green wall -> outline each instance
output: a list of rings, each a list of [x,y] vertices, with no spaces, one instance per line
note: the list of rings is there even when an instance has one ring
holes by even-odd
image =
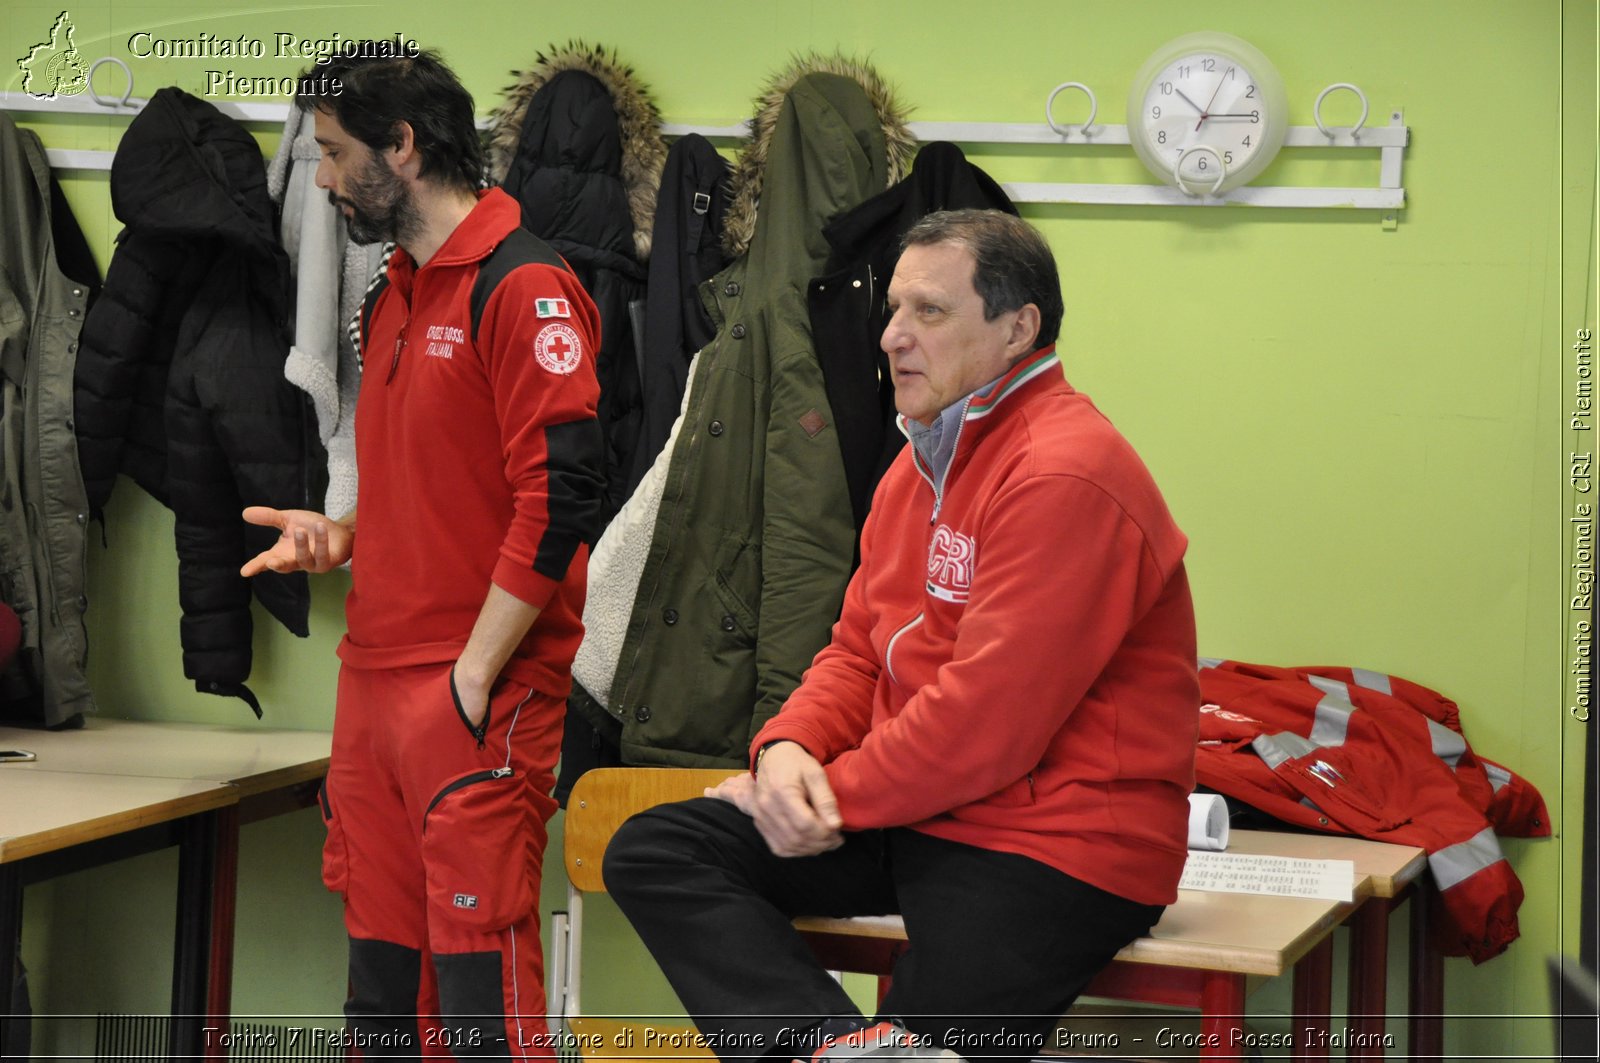
[[[1068,310],[1061,347],[1069,378],[1093,396],[1145,456],[1192,541],[1189,563],[1203,653],[1265,662],[1351,664],[1410,677],[1456,698],[1473,747],[1531,777],[1550,801],[1558,838],[1505,844],[1527,892],[1521,941],[1489,964],[1447,963],[1448,1055],[1538,1056],[1550,1052],[1545,956],[1575,946],[1580,723],[1567,715],[1570,558],[1566,527],[1570,336],[1594,319],[1595,4],[1554,0],[1353,0],[1321,5],[1219,0],[1202,9],[1174,0],[1016,0],[1002,9],[949,0],[821,0],[735,5],[599,0],[576,4],[259,5],[226,15],[196,2],[95,3],[70,8],[83,55],[128,57],[128,36],[143,29],[161,37],[404,34],[444,51],[487,111],[515,69],[546,44],[579,37],[617,47],[673,121],[726,124],[745,118],[764,79],[798,51],[840,49],[869,58],[921,120],[1037,122],[1056,83],[1083,80],[1099,93],[1101,121],[1122,122],[1129,77],[1163,40],[1198,28],[1237,32],[1271,56],[1287,80],[1292,123],[1309,126],[1314,96],[1333,81],[1362,85],[1377,116],[1402,107],[1413,134],[1404,173],[1408,204],[1395,228],[1364,211],[1024,206],[1052,241],[1062,268]],[[160,1010],[165,1006],[173,865],[168,853],[31,889],[24,942],[42,1011]],[[138,718],[250,722],[243,705],[195,695],[181,677],[170,516],[125,481],[108,509],[107,548],[91,546],[92,679],[105,714]],[[336,1013],[344,984],[338,908],[316,881],[320,825],[308,812],[247,828],[242,852],[236,1010],[239,1014]],[[260,616],[253,684],[274,726],[329,727],[345,578],[318,582],[310,640],[296,640]],[[588,965],[591,1010],[663,1007],[670,998],[614,912],[602,912]],[[1002,181],[1136,182],[1147,179],[1129,151],[974,147],[973,156]],[[1340,160],[1288,148],[1258,184],[1375,185],[1376,151]],[[200,93],[207,67],[283,77],[296,61],[132,60],[139,95],[169,83]],[[104,263],[115,231],[103,173],[65,173],[66,192]],[[123,119],[25,116],[51,147],[112,148]],[[19,56],[46,33],[61,6],[4,0],[0,55]],[[1253,1021],[1270,1029],[1290,1007],[1284,985],[1252,996]],[[46,1048],[79,1044],[65,1024],[45,1029]],[[1406,969],[1397,944],[1393,1005],[1400,1008]],[[1347,103],[1332,98],[1328,119],[1348,124]],[[17,90],[21,79],[7,66],[0,87]]]

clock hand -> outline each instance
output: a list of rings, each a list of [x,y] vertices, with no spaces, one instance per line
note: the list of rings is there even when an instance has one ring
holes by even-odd
[[[1198,131],[1206,118],[1209,117],[1209,108],[1215,101],[1220,90],[1221,84],[1227,75],[1219,75],[1218,82],[1211,98],[1202,113],[1201,118],[1195,128]]]
[[[1181,89],[1177,89],[1176,92],[1181,98],[1199,113],[1203,113],[1203,109],[1193,102]]]

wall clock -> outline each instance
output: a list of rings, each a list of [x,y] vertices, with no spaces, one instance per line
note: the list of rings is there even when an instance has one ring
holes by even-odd
[[[1141,160],[1158,178],[1192,196],[1219,194],[1248,183],[1268,166],[1281,147],[1288,127],[1287,100],[1282,78],[1266,56],[1246,41],[1225,33],[1206,31],[1180,36],[1162,46],[1145,62],[1131,84],[1127,115],[1130,142]]]

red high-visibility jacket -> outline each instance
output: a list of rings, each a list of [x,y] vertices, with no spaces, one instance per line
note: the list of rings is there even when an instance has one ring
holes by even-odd
[[[1523,898],[1523,888],[1501,852],[1496,836],[1543,837],[1550,834],[1549,817],[1536,787],[1507,769],[1474,754],[1462,734],[1456,705],[1439,693],[1400,678],[1359,669],[1314,666],[1287,668],[1202,659],[1200,677],[1203,701],[1195,772],[1200,783],[1297,826],[1425,848],[1443,902],[1436,937],[1443,952],[1480,962],[1500,953],[1518,934],[1516,912]]]

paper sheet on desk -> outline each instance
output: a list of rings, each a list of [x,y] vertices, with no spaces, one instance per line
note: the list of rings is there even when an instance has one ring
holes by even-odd
[[[1340,901],[1351,901],[1353,893],[1354,868],[1351,860],[1322,860],[1251,854],[1220,853],[1190,850],[1178,888],[1207,891],[1318,898]]]
[[[1189,799],[1190,810],[1188,830],[1188,849],[1195,850],[1225,851],[1227,847],[1229,832],[1228,810],[1224,798],[1218,794],[1190,794]]]

